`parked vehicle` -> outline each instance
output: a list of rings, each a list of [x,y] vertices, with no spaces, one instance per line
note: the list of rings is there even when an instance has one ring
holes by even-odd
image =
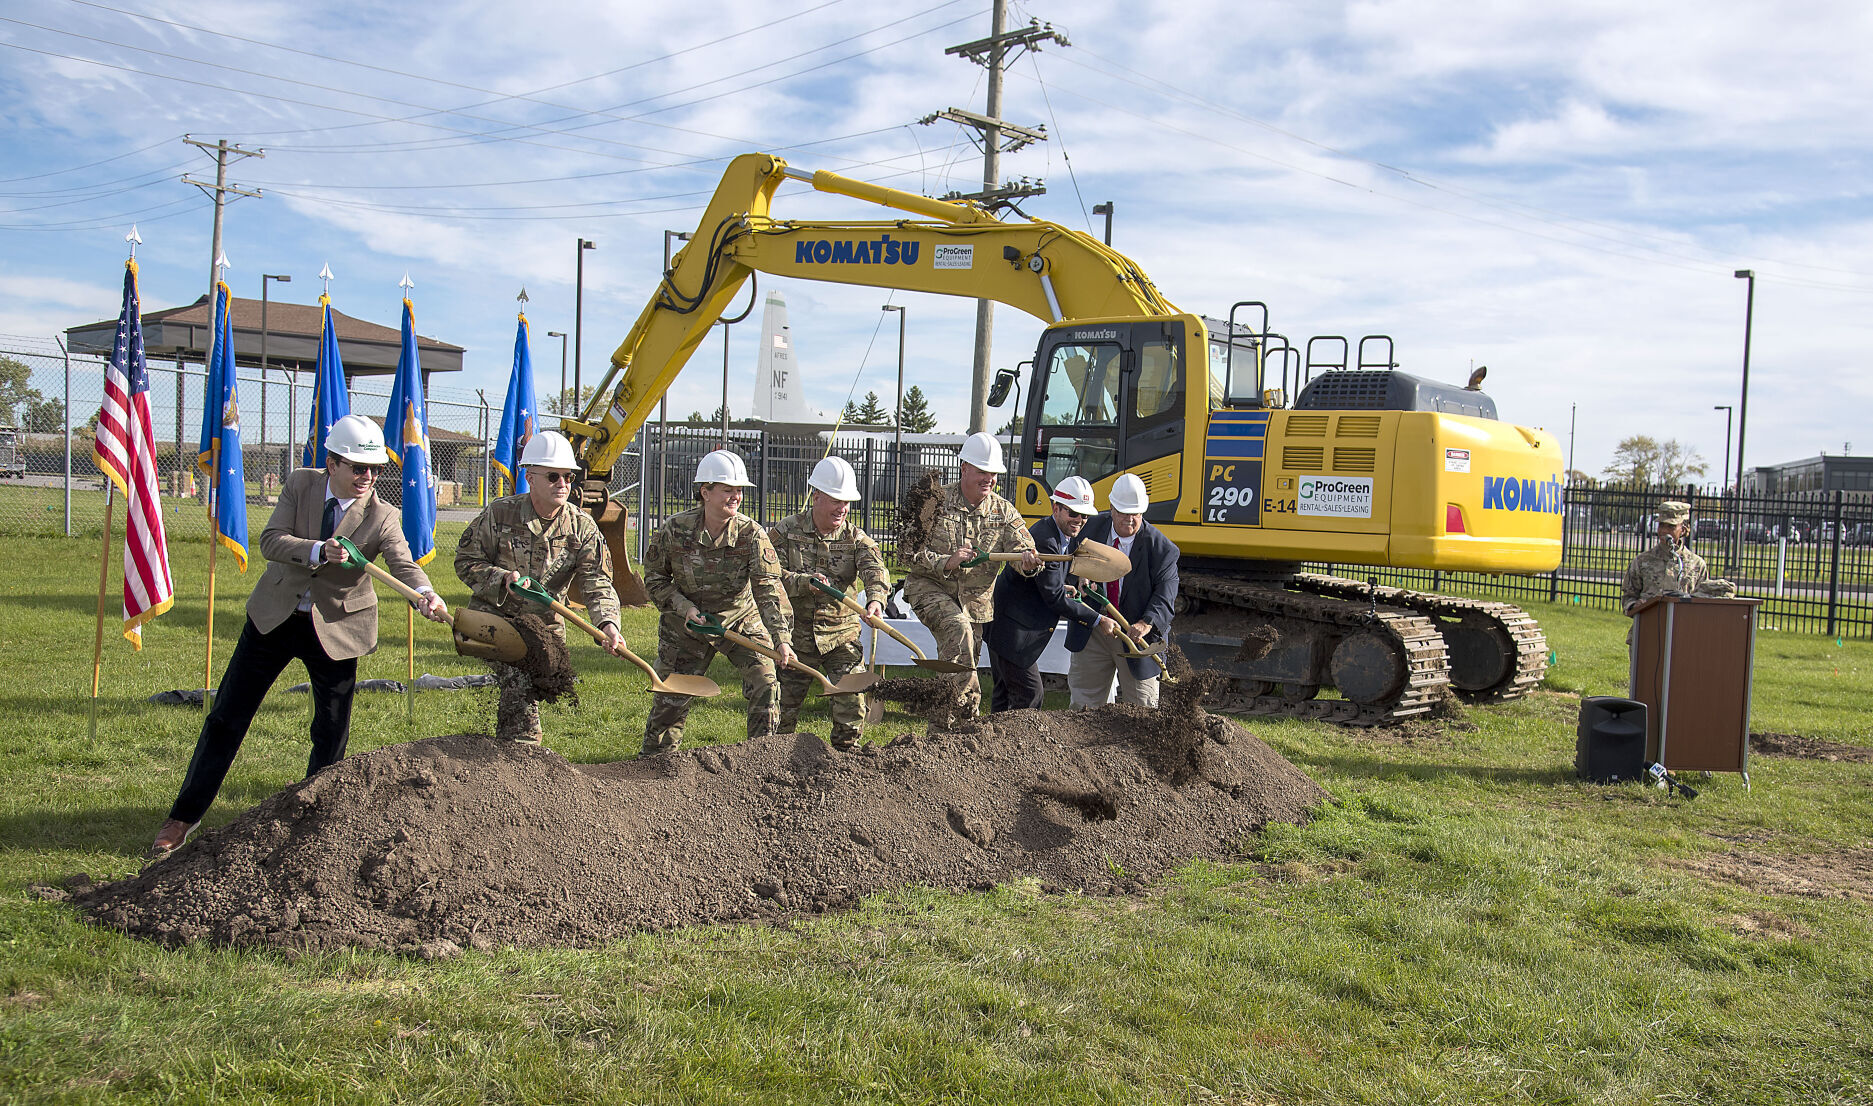
[[[25,475],[24,455],[21,449],[20,432],[16,427],[0,426],[0,478],[8,478],[23,479]]]

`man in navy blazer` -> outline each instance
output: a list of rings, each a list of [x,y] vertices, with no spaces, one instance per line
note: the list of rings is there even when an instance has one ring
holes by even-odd
[[[1138,640],[1168,640],[1178,582],[1179,550],[1162,532],[1142,519],[1150,501],[1142,480],[1127,472],[1114,482],[1109,513],[1086,524],[1080,541],[1095,541],[1115,547],[1130,558],[1132,571],[1119,582],[1085,585],[1104,590],[1125,623],[1121,632]],[[1084,709],[1111,702],[1114,675],[1118,678],[1120,701],[1155,708],[1158,703],[1161,668],[1155,658],[1129,658],[1121,651],[1120,627],[1108,618],[1095,627],[1070,626],[1065,646],[1072,652],[1068,677],[1072,708]]]
[[[1044,688],[1038,663],[1060,618],[1091,627],[1103,617],[1067,593],[1067,562],[1046,562],[1030,577],[1011,564],[995,580],[993,599],[995,615],[985,634],[993,682],[991,713],[1042,707]],[[1052,514],[1029,528],[1038,554],[1070,553],[1081,530],[1095,511],[1091,486],[1083,479],[1073,475],[1061,481],[1051,496]]]

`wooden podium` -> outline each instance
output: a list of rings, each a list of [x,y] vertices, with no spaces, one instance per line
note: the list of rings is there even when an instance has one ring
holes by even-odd
[[[1741,773],[1748,787],[1748,741],[1756,612],[1761,600],[1708,597],[1660,596],[1636,607],[1630,649],[1630,697],[1647,705],[1646,760],[1673,770],[1732,771]]]

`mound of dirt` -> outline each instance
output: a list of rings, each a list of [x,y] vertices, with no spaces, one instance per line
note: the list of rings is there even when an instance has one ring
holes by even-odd
[[[1123,893],[1194,857],[1230,859],[1244,839],[1270,820],[1299,821],[1328,796],[1296,768],[1232,721],[1202,712],[1190,681],[1157,712],[1117,706],[1089,712],[1017,712],[972,722],[968,733],[908,734],[857,755],[835,753],[816,735],[786,735],[614,764],[574,765],[548,749],[459,734],[388,747],[335,764],[122,881],[100,885],[74,880],[71,899],[97,923],[172,945],[194,941],[301,948],[374,947],[447,957],[466,947],[589,945],[642,929],[823,911],[902,884],[975,889],[1033,876],[1049,889]]]
[[[1752,753],[1795,758],[1858,763],[1873,763],[1873,748],[1830,741],[1791,734],[1768,732],[1752,732],[1749,736]]]

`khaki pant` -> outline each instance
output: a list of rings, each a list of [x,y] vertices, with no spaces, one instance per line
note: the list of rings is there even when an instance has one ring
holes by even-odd
[[[756,737],[777,732],[779,687],[772,659],[730,642],[705,640],[676,627],[660,624],[656,669],[660,678],[673,674],[704,675],[717,652],[727,657],[741,673],[743,693],[748,706],[747,736]],[[680,747],[684,724],[693,701],[689,696],[653,693],[643,748],[649,754]],[[758,621],[738,630],[744,636],[763,645],[772,645],[766,630]]]
[[[1118,680],[1119,701],[1155,709],[1159,702],[1159,677],[1140,679],[1133,675],[1130,666],[1115,640],[1095,632],[1083,650],[1071,655],[1068,677],[1071,705],[1074,709],[1088,709],[1112,702],[1114,677]]]
[[[938,595],[910,601],[917,618],[931,633],[935,642],[937,659],[967,665],[968,671],[936,678],[952,681],[956,697],[950,717],[933,719],[940,724],[979,717],[981,702],[979,674],[976,668],[984,633],[988,624],[973,622],[953,597]]]
[[[819,652],[810,639],[796,634],[793,645],[799,660],[804,664],[821,672],[834,683],[862,668],[862,651],[856,639]],[[860,741],[865,713],[864,697],[860,695],[825,696],[832,718],[831,744],[836,748],[851,748]],[[813,678],[789,668],[779,674],[780,695],[779,718],[776,732],[785,733],[796,732],[798,714],[810,691],[819,685]]]

